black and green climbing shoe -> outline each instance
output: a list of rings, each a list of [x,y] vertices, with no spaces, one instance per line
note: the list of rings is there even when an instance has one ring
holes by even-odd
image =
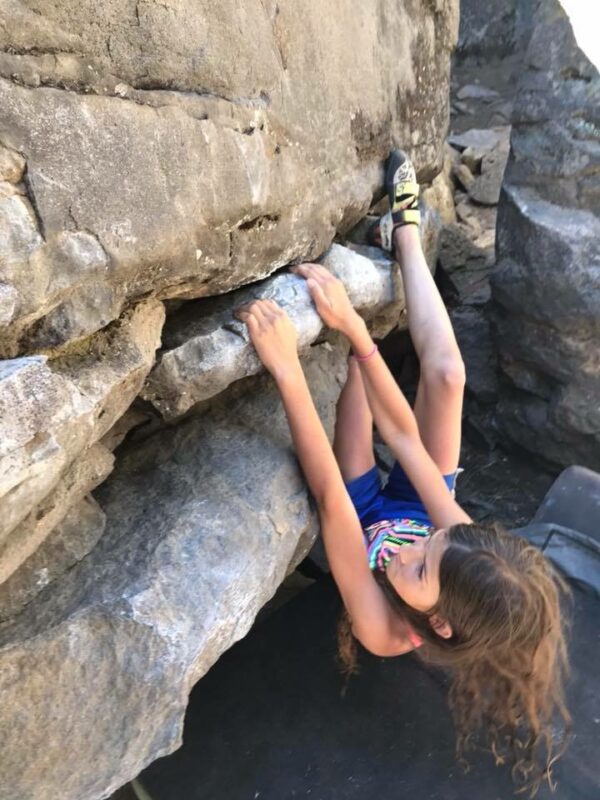
[[[419,186],[416,180],[416,174],[412,163],[406,153],[399,149],[391,150],[386,169],[385,187],[389,199],[390,209],[381,219],[379,225],[381,244],[382,248],[391,252],[393,248],[393,232],[395,228],[408,224],[420,224],[420,214],[418,206]]]

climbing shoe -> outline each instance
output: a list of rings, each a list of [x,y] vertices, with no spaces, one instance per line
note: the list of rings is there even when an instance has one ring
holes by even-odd
[[[389,200],[390,210],[382,217],[378,224],[381,246],[384,250],[392,252],[393,246],[393,231],[398,227],[408,224],[420,224],[420,212],[418,207],[419,189],[414,168],[406,153],[399,149],[391,150],[386,169],[385,187]],[[376,236],[376,230],[371,234]]]

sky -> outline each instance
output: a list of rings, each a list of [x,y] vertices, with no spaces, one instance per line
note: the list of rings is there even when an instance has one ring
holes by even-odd
[[[600,0],[561,0],[562,5],[569,16],[579,46],[593,64],[600,70]]]

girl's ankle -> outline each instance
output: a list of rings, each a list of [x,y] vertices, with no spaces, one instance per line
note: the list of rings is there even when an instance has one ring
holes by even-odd
[[[394,251],[399,255],[404,251],[413,249],[416,247],[421,248],[421,244],[419,226],[412,224],[407,224],[396,228],[393,233],[393,237]]]

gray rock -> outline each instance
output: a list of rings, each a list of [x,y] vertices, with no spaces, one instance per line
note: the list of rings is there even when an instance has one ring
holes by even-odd
[[[89,340],[83,349],[52,359],[39,356],[0,362],[0,508],[2,512],[0,524],[0,572],[5,579],[33,552],[33,541],[37,545],[51,529],[45,525],[38,527],[35,522],[42,509],[37,507],[57,485],[67,470],[77,476],[77,460],[93,444],[105,435],[133,401],[153,363],[164,318],[164,310],[160,301],[150,300],[140,304],[128,312],[110,328]],[[29,516],[36,532],[21,536],[25,529],[16,528]],[[83,490],[85,494],[97,481]]]
[[[463,163],[453,165],[453,169],[452,171],[453,175],[461,186],[468,192],[469,192],[475,180],[474,176],[468,166]]]
[[[85,495],[100,484],[112,471],[114,460],[111,453],[100,444],[95,444],[67,468],[54,488],[12,531],[5,535],[0,546],[0,588],[25,566],[25,562],[33,556],[44,543],[46,539],[63,520],[73,505],[79,504]],[[18,581],[23,588],[24,595],[29,588],[23,574],[30,572],[26,569]]]
[[[476,0],[462,0],[457,58],[474,57],[499,57],[524,50],[533,26],[533,11],[535,4],[533,0],[489,0],[485,3],[481,3]]]
[[[105,523],[105,516],[98,504],[90,495],[70,507],[62,520],[52,527],[50,532],[36,551],[7,579],[0,586],[0,621],[6,620],[17,614],[41,591],[91,551],[104,531]],[[98,475],[98,483],[112,470],[112,461],[104,474]]]
[[[297,331],[299,350],[305,350],[318,338],[323,329],[303,279],[290,273],[285,273],[222,298],[189,304],[169,318],[164,333],[164,349],[144,386],[142,396],[156,407],[167,420],[172,420],[189,411],[194,405],[221,392],[233,382],[263,370],[248,336],[245,325],[234,318],[234,308],[254,298],[271,298],[287,311]],[[386,259],[375,262],[347,248],[333,244],[321,262],[342,280],[355,307],[371,320],[388,306],[393,306],[392,312],[398,320],[403,296],[396,297],[394,286],[394,265]],[[376,249],[381,260],[384,254]]]
[[[0,327],[3,327],[9,324],[14,318],[18,305],[18,293],[12,286],[5,284],[0,284]]]
[[[596,176],[600,158],[600,142],[598,112],[600,105],[600,85],[597,69],[580,49],[573,34],[570,21],[557,0],[546,0],[540,9],[539,20],[531,39],[526,66],[522,73],[513,112],[512,156],[507,166],[507,183],[511,185],[525,185],[535,189],[541,198],[565,207],[589,210],[600,216],[600,182]]]
[[[475,210],[473,204],[467,200],[464,200],[456,205],[456,215],[458,220],[462,223],[468,226],[471,230],[473,237],[477,237],[481,232],[481,225]]]
[[[600,90],[600,76],[577,47],[568,18],[555,0],[542,3],[516,100],[512,144],[498,214],[498,262],[492,277],[495,337],[505,378],[498,407],[498,425],[513,441],[560,466],[579,463],[600,470],[600,258],[600,182],[589,177],[600,169],[600,143],[588,126],[594,122]]]
[[[470,107],[468,103],[455,100],[451,106],[451,111],[456,114],[470,115],[474,115],[474,110]]]
[[[466,382],[467,390],[472,393],[476,400],[481,403],[491,403],[496,402],[498,395],[497,358],[490,331],[490,323],[482,310],[469,306],[452,310],[451,315],[452,324],[466,368]]]
[[[501,185],[508,156],[508,146],[504,143],[498,143],[491,151],[484,153],[481,163],[481,172],[468,188],[469,195],[475,202],[486,205],[496,205],[499,201]]]
[[[64,0],[33,11],[20,4],[7,15],[0,37],[1,144],[24,157],[27,196],[21,199],[21,215],[35,208],[30,233],[42,250],[40,281],[30,281],[29,255],[15,245],[20,223],[13,208],[8,255],[11,270],[0,269],[0,281],[13,286],[22,298],[19,312],[0,342],[0,356],[11,357],[85,337],[119,316],[126,305],[141,296],[198,298],[222,293],[264,278],[291,261],[317,259],[338,233],[342,234],[362,219],[382,181],[381,163],[393,144],[402,144],[415,160],[420,180],[428,183],[441,168],[443,139],[447,125],[449,56],[457,36],[458,2],[452,0],[433,6],[423,3],[409,13],[403,4],[381,2],[377,9],[329,0],[308,12],[296,4],[183,1],[172,8],[147,3],[84,8],[77,0]],[[77,261],[76,276],[52,250],[54,241],[67,233],[96,237],[111,268],[102,277],[103,292],[91,288],[85,264]],[[94,309],[90,296],[98,291],[98,306]],[[319,75],[319,91],[315,92],[314,75]]]
[[[491,150],[500,143],[508,142],[510,137],[510,126],[506,126],[493,129],[471,129],[461,134],[450,134],[447,141],[455,148],[462,151],[468,148],[473,148],[487,151]]]
[[[10,798],[98,800],[138,774],[145,765],[179,747],[189,691],[224,651],[247,632],[258,611],[273,594],[285,575],[307,554],[318,527],[293,451],[285,418],[274,384],[266,376],[245,381],[237,396],[216,404],[208,413],[165,430],[125,453],[97,496],[106,516],[106,529],[94,550],[36,596],[16,619],[0,624],[0,728],[3,732],[0,783]],[[345,373],[345,348],[312,347],[307,372],[315,400],[329,433],[332,429],[335,400]],[[52,736],[45,738],[50,719]]]
[[[0,146],[0,181],[6,181],[15,184],[21,182],[25,168],[25,160],[22,155],[6,147]]]
[[[460,157],[462,161],[469,169],[473,174],[480,173],[482,160],[487,151],[483,149],[470,146],[463,151]]]
[[[458,225],[449,225],[443,227],[441,238],[439,260],[442,267],[447,273],[451,274],[469,267],[479,269],[485,267],[485,254],[475,246],[467,229]]]
[[[478,100],[491,101],[500,97],[499,93],[497,91],[478,84],[469,84],[462,87],[457,91],[456,96],[461,100],[474,99]]]

